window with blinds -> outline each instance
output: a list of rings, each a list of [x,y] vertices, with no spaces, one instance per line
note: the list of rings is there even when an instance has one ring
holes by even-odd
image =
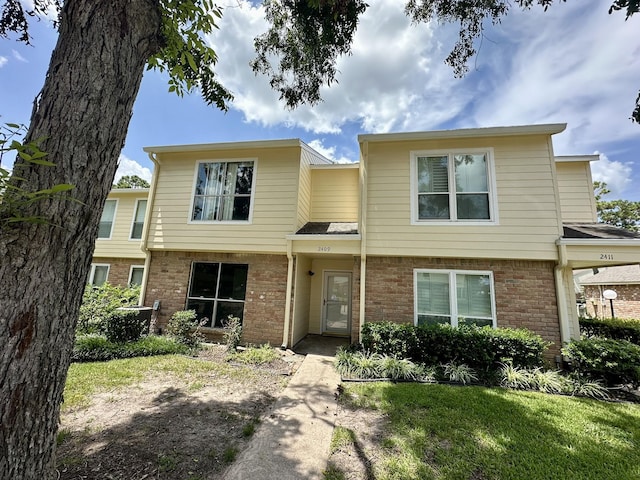
[[[414,221],[455,221],[462,222],[491,221],[493,216],[490,186],[491,182],[489,163],[490,156],[489,152],[474,152],[470,153],[453,151],[449,153],[430,154],[414,153],[412,157],[416,181],[415,216]]]
[[[465,325],[488,326],[496,327],[495,305],[492,272],[444,270],[433,270],[415,269],[414,274],[414,296],[415,300],[414,319],[416,325],[440,323],[454,326]]]
[[[191,219],[193,221],[249,221],[253,187],[254,171],[254,161],[241,161],[239,162],[200,162],[198,166]]]

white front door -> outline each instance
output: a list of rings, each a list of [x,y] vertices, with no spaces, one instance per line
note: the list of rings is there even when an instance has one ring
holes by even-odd
[[[324,271],[322,317],[323,333],[329,333],[339,335],[350,335],[351,311],[351,272]]]

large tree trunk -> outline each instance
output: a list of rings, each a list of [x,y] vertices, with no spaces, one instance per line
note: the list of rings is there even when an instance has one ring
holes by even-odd
[[[34,204],[25,214],[46,217],[48,224],[19,224],[2,228],[0,235],[0,407],[0,479],[49,479],[55,475],[54,448],[63,390],[69,364],[78,312],[90,264],[102,208],[113,180],[146,60],[159,49],[161,18],[158,2],[153,0],[66,0],[60,20],[58,43],[53,53],[43,89],[33,110],[28,139],[47,137],[41,146],[56,167],[15,165],[14,174],[27,178],[21,186],[33,192],[62,182],[76,185],[71,194],[77,201],[50,199]]]

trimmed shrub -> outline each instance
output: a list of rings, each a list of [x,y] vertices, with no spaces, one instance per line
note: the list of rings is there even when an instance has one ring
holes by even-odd
[[[365,323],[362,328],[362,343],[365,350],[374,353],[393,356],[400,358],[408,358],[414,362],[432,365],[446,364],[452,362],[465,364],[479,372],[487,372],[497,369],[500,363],[509,363],[516,367],[529,368],[543,365],[543,354],[549,344],[538,335],[526,329],[499,328],[495,329],[488,327],[463,326],[455,328],[448,325],[429,325],[417,326],[384,322],[378,323]]]
[[[84,292],[82,304],[80,309],[77,327],[77,332],[82,334],[97,333],[104,333],[105,329],[105,323],[108,316],[119,307],[130,306],[136,305],[139,299],[140,287],[136,286],[125,287],[112,285],[106,283],[97,287],[91,285],[87,285]]]
[[[640,320],[620,319],[601,319],[581,318],[579,321],[581,333],[587,337],[602,337],[617,340],[625,340],[640,346]]]
[[[146,320],[139,319],[138,311],[134,310],[114,310],[106,318],[104,326],[105,336],[110,342],[119,343],[131,342],[139,340],[143,333],[147,328]]]
[[[166,328],[166,333],[174,338],[179,342],[191,348],[197,348],[204,338],[199,330],[200,325],[197,322],[197,318],[195,310],[176,311],[171,317]]]
[[[609,386],[621,384],[631,384],[636,387],[640,385],[640,346],[625,340],[617,340],[601,338],[588,338],[572,341],[562,349],[562,353],[571,361],[574,371],[594,380],[602,380]]]
[[[167,337],[152,335],[144,337],[136,342],[124,343],[117,343],[111,342],[101,335],[89,334],[91,335],[80,335],[76,339],[72,354],[72,362],[104,361],[122,358],[171,354],[184,354],[189,352],[189,348],[173,339]]]

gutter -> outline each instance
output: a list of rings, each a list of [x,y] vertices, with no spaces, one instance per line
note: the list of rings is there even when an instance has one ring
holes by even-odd
[[[293,269],[294,261],[292,251],[292,240],[287,239],[287,256],[288,262],[285,307],[285,313],[283,334],[283,338],[281,348],[285,350],[288,346],[288,336],[291,320],[291,306],[293,274]]]
[[[366,218],[367,214],[367,177],[368,155],[368,141],[364,139],[361,143],[360,180],[361,195],[360,202],[360,223],[359,227],[361,238],[360,267],[360,293],[359,316],[359,320],[358,343],[362,343],[362,330],[365,319],[366,289],[367,232]]]
[[[554,269],[554,277],[556,286],[557,302],[560,327],[561,340],[562,344],[568,343],[571,339],[571,332],[569,326],[570,318],[568,308],[563,276],[565,269],[568,265],[566,245],[562,244],[558,244],[558,249],[559,261],[557,265]]]
[[[145,262],[141,287],[138,305],[144,305],[149,274],[149,270],[151,258],[150,250],[148,248],[148,236],[150,228],[151,219],[154,203],[161,163],[156,154],[152,152],[147,152],[149,158],[154,165],[151,184],[147,200],[147,207],[144,220],[142,236],[141,249],[145,254]]]

